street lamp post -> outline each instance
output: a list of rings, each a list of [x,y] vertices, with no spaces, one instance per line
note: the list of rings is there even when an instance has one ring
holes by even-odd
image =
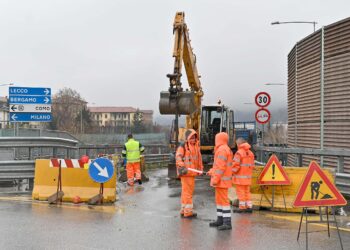
[[[282,83],[265,83],[265,85],[270,86],[282,86],[286,84]]]
[[[10,84],[0,84],[0,88],[2,86],[11,86],[15,84],[11,83],[8,83]]]
[[[313,24],[313,27],[315,33],[315,30],[317,22],[313,21],[289,21],[285,22],[275,21],[276,22],[272,22],[271,25],[286,24]]]

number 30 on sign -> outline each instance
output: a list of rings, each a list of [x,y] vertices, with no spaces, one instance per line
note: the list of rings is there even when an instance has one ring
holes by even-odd
[[[270,104],[271,100],[271,99],[270,95],[266,92],[259,92],[255,97],[255,101],[256,105],[262,108],[266,107]]]

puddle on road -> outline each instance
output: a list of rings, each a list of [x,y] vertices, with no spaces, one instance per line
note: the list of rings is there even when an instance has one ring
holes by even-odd
[[[151,188],[153,189],[162,187],[166,185],[167,185],[168,181],[166,176],[164,175],[161,175],[153,177],[150,181],[151,181]]]

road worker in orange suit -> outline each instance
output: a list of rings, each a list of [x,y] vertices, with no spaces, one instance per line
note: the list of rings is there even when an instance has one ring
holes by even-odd
[[[220,230],[228,230],[232,229],[231,220],[231,210],[230,203],[228,195],[228,190],[232,185],[232,162],[233,154],[228,144],[229,138],[228,133],[222,132],[217,134],[215,138],[214,161],[213,166],[208,173],[211,177],[210,185],[215,188],[215,198],[217,209],[217,220],[210,223],[210,227],[216,227]]]
[[[192,218],[198,215],[193,211],[193,194],[195,186],[195,177],[200,174],[187,169],[190,168],[202,171],[203,169],[202,157],[200,151],[198,136],[195,130],[190,129],[185,132],[185,142],[181,143],[176,152],[176,163],[178,176],[180,177],[181,181],[182,188],[181,193],[181,209],[180,213],[182,217],[187,218]]]
[[[254,165],[254,155],[250,149],[252,147],[242,138],[238,138],[236,141],[238,150],[235,154],[233,160],[233,166],[232,170],[233,174],[232,182],[236,187],[236,191],[239,202],[239,209],[232,211],[238,213],[246,212],[248,213],[252,213],[252,205],[250,189],[252,182],[252,176]]]

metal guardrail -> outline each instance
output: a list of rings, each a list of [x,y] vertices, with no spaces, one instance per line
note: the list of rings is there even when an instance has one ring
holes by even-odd
[[[33,160],[26,160],[24,161],[0,161],[0,181],[18,179],[34,179],[35,161]],[[163,164],[168,164],[170,157],[169,159],[169,154],[148,154],[150,155],[145,155],[145,163],[148,164],[157,164],[160,166],[165,165]]]
[[[350,174],[338,173],[336,173],[336,184],[339,189],[340,189],[341,193],[345,194],[350,196]]]
[[[164,165],[168,165],[168,164],[170,160],[170,154],[148,154],[146,155],[145,156],[145,164],[153,164]]]
[[[2,160],[31,160],[45,156],[58,157],[72,157],[77,155],[78,149],[78,141],[69,139],[49,137],[0,137],[0,155]],[[10,153],[12,150],[12,154]]]
[[[34,171],[35,161],[0,161],[0,180],[24,179],[33,179],[34,177]]]
[[[0,137],[0,147],[3,148],[15,148],[36,147],[40,147],[38,148],[47,147],[54,147],[65,148],[78,149],[77,145],[78,141],[68,139],[49,137]]]
[[[335,179],[336,185],[343,194],[350,195],[350,174],[344,173],[344,157],[350,157],[350,150],[334,149],[324,149],[302,148],[290,148],[274,147],[258,146],[254,146],[254,150],[262,152],[276,153],[285,154],[295,154],[297,161],[296,166],[301,167],[302,165],[303,155],[328,156],[337,157],[336,179]],[[260,161],[265,162],[264,159],[260,159]]]
[[[108,154],[121,153],[123,146],[124,145],[118,144],[102,144],[98,145],[79,145],[79,153],[80,155],[84,154],[89,156],[90,157],[96,157],[99,153]],[[169,148],[168,145],[162,144],[142,144],[145,148],[145,153],[148,154],[161,154],[169,152]]]

